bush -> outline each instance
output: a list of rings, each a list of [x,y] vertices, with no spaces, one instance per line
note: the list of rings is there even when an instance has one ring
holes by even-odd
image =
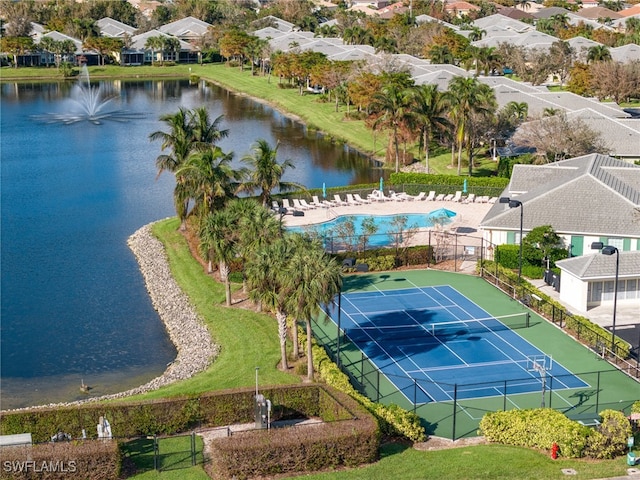
[[[72,442],[50,443],[25,447],[2,448],[2,469],[0,469],[0,479],[11,479],[16,480],[37,478],[43,480],[62,478],[72,480],[110,480],[119,478],[121,461],[117,441],[84,441],[80,442]]]
[[[585,451],[587,456],[598,459],[611,459],[626,453],[627,444],[627,440],[632,433],[631,425],[624,413],[613,410],[605,410],[600,413],[601,418],[601,422],[596,432],[589,437],[589,441]]]
[[[561,413],[551,409],[540,408],[538,409],[514,410],[488,413],[484,415],[480,423],[480,432],[488,441],[510,445],[520,446],[545,450],[550,450],[555,442],[560,448],[560,455],[569,458],[578,458],[583,456],[590,434],[594,431],[589,428],[569,419]]]

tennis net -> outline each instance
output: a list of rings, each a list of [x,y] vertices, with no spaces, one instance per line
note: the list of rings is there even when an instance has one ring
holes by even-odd
[[[529,316],[526,312],[502,316],[442,322],[407,325],[387,325],[346,328],[346,335],[353,341],[384,340],[382,341],[412,339],[416,340],[433,337],[461,336],[492,331],[502,331],[529,327]]]

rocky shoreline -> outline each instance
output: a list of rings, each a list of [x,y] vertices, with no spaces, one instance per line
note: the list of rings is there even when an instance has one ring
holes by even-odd
[[[21,408],[12,411],[75,405],[103,400],[123,398],[129,396],[148,392],[178,381],[186,379],[206,369],[219,353],[219,347],[211,341],[211,336],[203,320],[196,312],[189,299],[176,282],[172,275],[163,245],[151,232],[152,223],[144,226],[128,238],[128,245],[137,260],[153,305],[164,324],[171,340],[177,349],[176,359],[170,364],[163,374],[140,386],[126,391],[76,401]]]

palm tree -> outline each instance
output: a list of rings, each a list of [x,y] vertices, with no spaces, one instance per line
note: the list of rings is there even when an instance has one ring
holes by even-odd
[[[528,103],[524,102],[519,102],[511,101],[505,106],[508,114],[510,117],[514,117],[521,122],[526,120],[528,115]]]
[[[473,42],[481,40],[486,33],[486,31],[481,29],[480,28],[476,26],[471,26],[471,31],[468,36],[469,41]]]
[[[443,93],[439,91],[437,85],[433,84],[418,86],[411,90],[410,98],[411,112],[410,114],[418,125],[421,131],[425,153],[425,172],[429,174],[429,148],[431,140],[431,135],[436,131],[445,132],[451,127],[451,123],[446,115],[447,107]]]
[[[155,36],[147,38],[143,48],[151,50],[151,62],[153,66],[156,56],[156,51],[158,50],[162,51],[164,45],[164,41],[162,36]]]
[[[376,93],[373,98],[371,107],[373,111],[379,115],[373,123],[374,130],[379,127],[392,130],[392,136],[390,139],[393,144],[395,156],[395,168],[396,174],[399,170],[399,142],[398,135],[400,127],[408,117],[407,100],[406,90],[393,84],[383,87],[381,92]]]
[[[281,350],[281,356],[280,369],[286,371],[288,366],[286,346],[287,334],[287,314],[285,309],[288,293],[286,286],[288,281],[287,277],[290,258],[292,254],[291,249],[293,245],[287,238],[280,237],[274,241],[270,242],[255,250],[247,262],[245,271],[247,279],[249,298],[274,312],[278,325],[278,332]]]
[[[612,59],[611,54],[607,46],[603,45],[596,45],[588,49],[587,58],[587,62],[590,63],[602,61],[609,61]]]
[[[229,265],[231,261],[235,258],[237,242],[236,237],[237,229],[233,218],[227,210],[221,210],[216,212],[208,214],[202,221],[198,234],[200,241],[199,247],[201,252],[209,263],[209,271],[211,271],[211,264],[214,259],[218,262],[220,279],[225,285],[226,306],[232,306],[231,287],[229,277],[230,270]]]
[[[177,214],[181,221],[181,230],[185,230],[189,204],[189,192],[184,183],[184,179],[176,173],[185,163],[191,153],[197,150],[206,150],[223,138],[228,135],[228,130],[220,130],[219,126],[223,117],[219,116],[212,123],[205,107],[196,108],[192,111],[181,107],[176,113],[161,116],[160,120],[166,123],[169,128],[169,132],[157,131],[149,135],[151,141],[162,140],[162,150],[170,149],[172,153],[159,155],[156,160],[156,166],[158,170],[158,176],[164,171],[169,171],[176,174],[176,186],[174,190],[174,200]]]
[[[312,319],[318,315],[322,306],[329,304],[341,290],[342,280],[342,268],[335,259],[327,255],[319,242],[300,238],[294,239],[296,246],[288,265],[287,283],[289,292],[287,298],[287,311],[296,319],[304,320],[306,324],[307,342],[307,380],[313,380],[314,372],[312,346]]]
[[[219,146],[211,146],[205,150],[194,151],[176,171],[176,177],[182,178],[186,191],[193,203],[192,211],[203,217],[214,210],[223,206],[228,199],[234,196],[244,171],[240,170],[234,170],[231,165],[234,153],[224,153]]]
[[[453,64],[455,60],[453,54],[450,49],[447,45],[433,45],[429,51],[429,58],[432,64]]]
[[[495,104],[495,97],[492,90],[488,85],[480,83],[476,78],[468,78],[459,76],[452,79],[449,84],[448,99],[451,106],[450,113],[455,126],[456,138],[456,142],[458,147],[457,164],[457,171],[459,176],[461,173],[461,162],[462,150],[467,134],[467,125],[472,114],[481,114],[490,112],[493,104]],[[469,166],[471,171],[472,165]]]
[[[212,123],[207,109],[203,106],[195,109],[189,113],[189,119],[194,143],[193,148],[198,149],[208,148],[212,145],[216,145],[221,139],[228,137],[229,133],[228,129],[222,130],[219,128],[224,117],[223,115],[218,116]]]
[[[259,195],[263,206],[269,205],[271,198],[271,192],[276,189],[282,192],[297,190],[305,190],[304,186],[295,182],[286,182],[281,180],[287,168],[296,168],[290,159],[287,159],[281,163],[277,163],[277,154],[279,143],[273,149],[265,139],[258,139],[253,147],[253,154],[244,156],[241,160],[250,166],[248,177],[239,187],[240,192],[252,193],[256,190],[260,190]]]
[[[162,141],[161,150],[169,149],[172,153],[159,155],[156,160],[156,166],[158,170],[158,176],[164,171],[168,171],[175,174],[179,168],[183,165],[192,149],[193,137],[189,114],[188,110],[181,107],[176,113],[163,115],[159,118],[169,127],[169,132],[157,131],[150,134],[149,138],[153,141],[158,140]],[[174,190],[174,200],[177,214],[181,222],[181,230],[186,229],[186,220],[188,209],[188,197],[184,198],[184,190],[183,179],[176,174],[176,186]]]

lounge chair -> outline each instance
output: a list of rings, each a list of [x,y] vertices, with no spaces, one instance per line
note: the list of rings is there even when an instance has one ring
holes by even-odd
[[[488,199],[488,203],[492,204],[496,203],[496,202],[498,199],[498,197],[492,197]]]
[[[279,203],[275,200],[273,200],[272,203],[272,210],[276,211],[274,212],[278,212],[280,211],[280,207]]]
[[[388,197],[384,196],[383,192],[379,190],[373,190],[371,194],[368,195],[368,199],[372,201],[381,202],[388,200]]]
[[[360,195],[361,194],[355,194],[353,195],[355,200],[363,204],[370,204],[371,202],[371,200],[362,198]]]
[[[487,203],[489,201],[489,197],[487,196],[480,196],[479,198],[478,196],[477,202],[482,203]]]
[[[403,201],[407,200],[406,195],[406,194],[403,195],[390,190],[390,195],[388,196],[392,199],[390,200],[399,201]]]
[[[442,199],[445,201],[450,201],[454,198],[454,194],[448,194]]]
[[[348,206],[349,204],[341,199],[340,195],[338,194],[334,194],[334,200],[333,204],[337,206]]]
[[[442,194],[438,194],[435,198],[435,201],[440,201],[444,200],[445,196],[445,194],[441,193]]]
[[[300,202],[302,206],[307,208],[308,210],[315,209],[316,207],[316,205],[310,204],[304,199],[300,199]]]
[[[361,205],[361,202],[359,202],[354,198],[353,194],[348,194],[350,193],[346,194],[347,202],[350,205]]]
[[[308,208],[302,205],[299,199],[293,199],[294,208],[300,210],[308,210]]]
[[[474,203],[476,195],[472,193],[470,193],[467,198],[462,202],[464,203]]]
[[[434,201],[436,196],[436,195],[435,191],[430,191],[428,196],[425,198],[423,199],[426,201]]]
[[[414,201],[420,201],[425,200],[426,196],[426,192],[422,191],[417,195],[411,198]]]
[[[323,202],[320,201],[317,195],[313,195],[315,196],[312,196],[312,201],[310,205],[313,205],[317,207],[323,208],[327,208],[330,206],[330,202],[325,201]]]
[[[289,201],[289,199],[285,198],[282,200],[282,204],[284,208],[288,210],[292,209],[292,207]]]
[[[456,202],[460,202],[462,198],[462,191],[457,191],[451,200],[451,201]]]

